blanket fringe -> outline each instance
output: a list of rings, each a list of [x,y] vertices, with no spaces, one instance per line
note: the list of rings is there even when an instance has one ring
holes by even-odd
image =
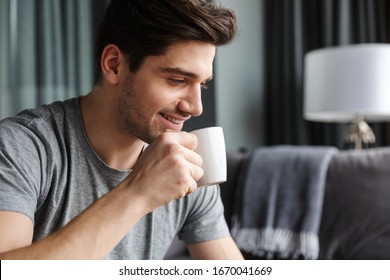
[[[318,237],[316,234],[305,232],[296,233],[286,229],[270,228],[257,229],[251,228],[240,228],[236,226],[233,226],[232,231],[232,236],[235,240],[239,248],[244,251],[253,255],[269,259],[318,259],[319,251],[319,242]]]

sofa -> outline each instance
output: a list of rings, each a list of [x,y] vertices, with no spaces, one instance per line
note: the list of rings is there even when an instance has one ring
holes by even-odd
[[[319,251],[315,259],[346,259],[350,260],[357,259],[390,259],[390,147],[382,147],[358,151],[352,150],[339,150],[332,154],[326,167],[326,173],[324,177],[324,187],[320,203],[317,232]],[[233,230],[233,222],[239,207],[237,199],[241,191],[242,183],[246,176],[245,167],[253,152],[245,153],[234,151],[228,151],[227,158],[228,175],[226,182],[221,184],[221,196],[225,211],[225,217],[230,229]],[[256,254],[249,250],[239,246],[246,259],[305,259],[305,257],[273,254]],[[185,245],[177,238],[173,243],[165,259],[189,259]],[[241,201],[241,205],[249,201]],[[269,147],[262,147],[263,151]],[[302,150],[306,147],[298,147]]]

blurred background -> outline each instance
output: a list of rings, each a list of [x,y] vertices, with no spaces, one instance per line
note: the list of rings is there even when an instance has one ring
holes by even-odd
[[[201,117],[192,120],[186,125],[187,130],[205,126],[218,125],[224,128],[227,149],[249,151],[257,147],[283,144],[300,145],[330,145],[343,148],[343,136],[348,124],[323,123],[304,120],[303,113],[304,56],[310,51],[328,47],[364,43],[390,43],[390,0],[221,0],[222,4],[231,8],[237,13],[239,24],[239,35],[234,42],[218,50],[214,66],[215,78],[208,90],[203,93],[204,113]],[[108,0],[0,0],[0,118],[13,115],[25,108],[32,108],[41,104],[83,95],[92,89],[94,82],[93,54],[94,50],[94,35]],[[376,146],[388,146],[390,142],[390,124],[386,122],[370,123],[376,135]]]

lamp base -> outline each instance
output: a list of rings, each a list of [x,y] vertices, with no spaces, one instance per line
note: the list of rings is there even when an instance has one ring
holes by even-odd
[[[355,150],[360,150],[363,148],[368,148],[374,146],[376,140],[375,135],[369,125],[364,121],[364,117],[358,113],[353,123],[349,127],[345,137],[345,143],[346,147],[354,147]]]

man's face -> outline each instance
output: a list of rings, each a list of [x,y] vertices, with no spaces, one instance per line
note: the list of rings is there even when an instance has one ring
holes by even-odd
[[[201,89],[212,77],[212,65],[215,54],[215,46],[199,42],[183,42],[171,46],[163,56],[148,56],[136,74],[129,72],[121,84],[121,91],[118,101],[117,120],[121,133],[132,135],[148,143],[152,142],[158,135],[167,130],[180,131],[183,127],[184,122],[192,116],[199,116],[202,112]]]

